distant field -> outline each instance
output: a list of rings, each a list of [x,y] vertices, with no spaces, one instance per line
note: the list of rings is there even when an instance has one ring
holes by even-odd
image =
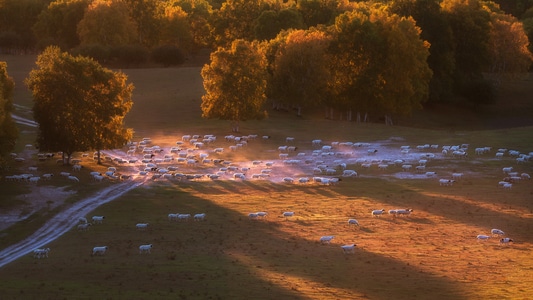
[[[106,215],[106,221],[84,233],[73,230],[49,245],[52,250],[49,258],[38,260],[28,255],[0,269],[0,289],[4,299],[208,299],[528,299],[533,292],[533,187],[530,180],[515,184],[511,190],[498,189],[497,182],[503,178],[502,167],[512,166],[518,171],[533,174],[533,162],[517,165],[514,158],[494,159],[494,152],[499,148],[515,149],[525,153],[533,151],[533,127],[510,127],[514,112],[521,120],[531,120],[531,103],[525,100],[532,85],[529,78],[521,86],[509,91],[515,98],[506,98],[477,116],[467,110],[450,109],[449,116],[434,110],[429,118],[418,113],[410,120],[400,120],[400,124],[409,124],[414,127],[354,123],[321,119],[316,114],[299,118],[289,113],[271,112],[268,120],[241,123],[242,134],[270,135],[270,140],[257,139],[239,153],[224,153],[224,159],[235,161],[270,160],[278,157],[277,146],[286,144],[285,137],[295,137],[300,152],[311,152],[311,139],[319,138],[328,144],[334,141],[373,142],[387,140],[391,149],[406,145],[434,144],[445,145],[470,144],[469,158],[436,160],[427,167],[448,178],[452,172],[464,172],[466,177],[450,187],[439,186],[437,179],[401,179],[394,175],[402,170],[397,167],[381,172],[374,164],[367,170],[355,163],[348,166],[361,174],[360,178],[344,178],[337,186],[299,185],[249,180],[239,182],[234,180],[189,182],[155,181],[93,211],[95,215]],[[199,107],[202,88],[199,68],[124,69],[135,86],[134,106],[126,121],[136,132],[136,140],[146,137],[165,147],[173,145],[185,134],[215,134],[218,138],[216,145],[226,149],[231,143],[222,140],[224,136],[232,133],[226,121],[202,119]],[[43,209],[38,216],[0,232],[0,245],[5,246],[35,229],[50,213]],[[99,166],[84,159],[83,184],[69,185],[68,189],[78,191],[66,204],[101,187],[89,181],[88,171],[103,171],[109,164]],[[0,181],[0,189],[12,206],[22,201],[16,195],[28,193],[28,187]],[[20,57],[8,57],[8,73],[19,81],[31,63]],[[500,245],[496,236],[485,242],[476,241],[476,234],[490,234],[490,228],[500,228],[516,241],[510,245]],[[410,217],[371,217],[370,210],[381,209],[412,208],[415,212]],[[207,213],[205,222],[168,222],[167,214],[178,213]],[[30,95],[18,85],[15,104],[31,108]],[[35,129],[21,126],[22,134],[17,153],[35,136]],[[96,245],[109,245],[108,255],[93,258],[89,252]],[[151,255],[139,255],[138,245],[152,242],[154,246]],[[491,154],[476,157],[472,148],[492,145]],[[71,169],[48,162],[38,167],[55,172]],[[250,221],[247,214],[267,210],[269,217]],[[355,254],[343,254],[340,245],[357,243]],[[336,235],[331,244],[321,245],[317,240],[324,235]],[[139,232],[133,226],[139,222],[149,222],[149,230]],[[282,211],[295,211],[296,215],[288,220],[281,217]],[[348,218],[357,218],[362,226],[348,226]],[[510,121],[497,127],[484,125],[506,120]],[[12,169],[0,175],[13,174],[18,166],[11,165]],[[53,180],[50,185],[64,185],[63,181]],[[494,118],[498,110],[502,117]]]

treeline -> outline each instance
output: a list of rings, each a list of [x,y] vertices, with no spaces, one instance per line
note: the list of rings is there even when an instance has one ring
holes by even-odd
[[[334,0],[11,0],[1,0],[0,5],[0,51],[4,53],[39,53],[51,45],[73,54],[91,57],[104,65],[127,67],[152,62],[167,66],[180,64],[200,49],[212,50],[211,63],[202,72],[207,93],[202,100],[204,116],[238,121],[265,116],[259,110],[266,99],[271,99],[275,108],[296,108],[299,114],[305,108],[327,107],[327,117],[333,118],[334,111],[342,113],[349,121],[370,115],[391,116],[408,114],[425,102],[448,101],[459,98],[476,105],[493,102],[495,82],[482,75],[488,73],[507,76],[526,73],[530,68],[533,33],[533,0],[384,0],[362,1]],[[247,111],[236,109],[238,101],[249,101],[241,104]]]
[[[219,47],[229,47],[234,40],[259,41],[273,40],[283,30],[306,30],[334,25],[338,17],[346,12],[361,9],[361,3],[380,4],[390,12],[405,17],[412,17],[421,30],[420,37],[430,43],[428,63],[433,73],[428,97],[430,101],[444,101],[459,91],[466,96],[483,89],[487,83],[480,80],[481,72],[514,73],[524,71],[523,55],[514,55],[517,51],[533,50],[533,46],[527,41],[533,39],[533,0],[389,0],[359,1],[337,0],[90,0],[2,0],[0,4],[0,51],[4,53],[39,53],[50,45],[58,46],[61,50],[92,57],[103,64],[123,67],[137,66],[150,61],[167,66],[180,64],[199,50],[204,48],[215,50]],[[490,97],[481,97],[475,101],[490,101]]]

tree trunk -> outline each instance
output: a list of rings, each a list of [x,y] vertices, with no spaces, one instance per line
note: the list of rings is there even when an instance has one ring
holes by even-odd
[[[393,126],[393,124],[392,117],[390,115],[386,114],[385,117],[385,125],[389,126]]]
[[[297,108],[297,116],[299,117],[303,116],[301,114],[302,108],[303,107],[299,106]]]
[[[356,117],[356,123],[361,123],[361,117],[360,112],[357,112]]]
[[[101,165],[101,154],[100,150],[97,150],[97,164],[100,165]]]
[[[363,122],[366,123],[367,122],[369,118],[368,117],[368,113],[366,112],[365,111],[364,120]]]

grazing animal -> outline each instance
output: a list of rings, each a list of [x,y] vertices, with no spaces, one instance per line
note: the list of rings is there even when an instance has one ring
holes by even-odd
[[[204,213],[198,213],[200,214],[195,214],[193,218],[194,218],[194,221],[201,221],[205,220],[206,214]]]
[[[191,216],[190,214],[178,214],[177,219],[180,220],[184,221],[188,221]]]
[[[486,240],[490,239],[490,236],[486,235],[480,235],[482,234],[476,236],[478,237],[475,237],[479,240]]]
[[[413,211],[413,209],[397,209],[396,211],[396,215],[407,215],[407,216],[411,214]]]
[[[341,248],[343,249],[343,253],[347,254],[351,253],[355,253],[355,246],[357,245],[353,244],[348,244],[350,245],[342,245]]]
[[[98,255],[105,255],[105,253],[108,248],[107,246],[96,246],[98,247],[94,247],[93,250],[92,254],[93,256]]]
[[[320,238],[320,242],[323,244],[329,244],[334,237],[335,236],[323,236]]]
[[[285,218],[294,216],[295,213],[291,211],[292,212],[283,212],[283,215]]]
[[[93,216],[92,219],[94,224],[102,224],[102,223],[105,218],[104,216]]]
[[[385,209],[380,209],[382,210],[373,210],[371,213],[372,216],[375,217],[380,217],[385,211]]]
[[[439,182],[440,186],[452,186],[455,181],[456,180],[450,179],[440,179]]]
[[[350,224],[354,225],[359,226],[359,222],[355,219],[349,219],[348,222],[348,224]]]
[[[92,224],[90,223],[82,223],[77,226],[78,231],[87,231]]]
[[[78,178],[75,176],[69,176],[67,177],[70,181],[79,182],[80,182]]]
[[[256,213],[249,213],[248,215],[249,219],[256,219],[258,218],[258,214]]]
[[[149,254],[151,253],[152,244],[147,244],[139,246],[139,253],[142,254],[144,253]]]
[[[266,212],[260,211],[262,212],[258,212],[256,213],[258,217],[265,217],[269,214]]]
[[[142,230],[144,230],[149,227],[147,226],[150,224],[146,223],[137,223],[136,226],[137,229]]]
[[[43,174],[42,177],[46,180],[51,180],[54,175],[50,173],[46,173],[48,174]]]
[[[169,216],[168,217],[169,221],[177,221],[178,219],[178,215],[180,214],[176,213],[171,213],[167,215]]]
[[[493,235],[505,235],[505,234],[502,230],[498,229],[492,229],[491,232]]]
[[[348,170],[343,170],[343,172],[342,176],[345,177],[357,177],[358,175],[358,173],[354,170],[346,169]]]
[[[513,239],[509,238],[504,238],[500,239],[500,244],[507,244],[511,242],[514,242]]]
[[[33,257],[39,259],[44,257],[48,258],[48,253],[50,252],[50,248],[38,248],[40,249],[35,249],[33,252]]]

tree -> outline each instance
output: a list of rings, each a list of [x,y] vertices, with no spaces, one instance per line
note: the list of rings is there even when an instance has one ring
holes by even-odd
[[[37,45],[44,48],[50,45],[55,45],[67,50],[76,47],[80,42],[77,32],[77,26],[83,17],[85,9],[89,6],[89,0],[56,0],[40,13],[36,22],[32,28],[37,40]]]
[[[453,44],[453,35],[452,30],[447,18],[440,8],[440,4],[441,0],[398,0],[390,4],[391,12],[406,17],[412,17],[416,20],[416,24],[420,27],[422,31],[420,35],[423,40],[427,40],[431,46],[429,50],[428,64],[433,73],[430,83],[428,102],[434,102],[445,101],[452,98],[455,67],[455,52]]]
[[[32,51],[35,45],[35,38],[32,29],[33,24],[36,22],[38,16],[44,8],[46,8],[50,2],[50,0],[0,0],[0,32],[4,32],[15,33],[16,37],[16,45],[11,45],[16,48],[10,50],[12,51],[16,50],[25,52]]]
[[[254,36],[254,22],[259,16],[263,10],[264,0],[228,0],[223,3],[217,14],[214,14],[213,33],[216,45],[229,48],[233,40],[240,39],[251,41]]]
[[[62,151],[66,158],[65,163],[69,164],[71,155],[76,151],[101,150],[121,146],[131,139],[133,130],[124,128],[124,118],[131,108],[133,103],[131,99],[133,84],[126,84],[127,76],[120,72],[114,72],[104,68],[92,59],[80,56],[75,57],[65,52],[61,52],[57,46],[47,47],[38,57],[36,62],[37,68],[32,70],[25,82],[32,92],[34,104],[33,109],[35,121],[39,123],[39,130],[37,140],[38,147],[42,151]]]
[[[211,63],[204,66],[201,72],[206,93],[202,98],[201,108],[203,118],[217,118],[223,120],[230,120],[232,124],[232,131],[239,132],[239,122],[251,119],[263,119],[266,115],[263,106],[266,100],[266,60],[264,55],[257,44],[241,40],[235,40],[228,49],[220,48],[211,55]]]
[[[420,30],[415,24],[415,20],[389,13],[383,6],[368,6],[362,4],[361,9],[343,14],[337,18],[333,31],[334,36],[329,51],[332,58],[331,67],[332,76],[330,82],[332,93],[337,101],[331,104],[338,109],[356,110],[378,114],[385,114],[388,121],[392,114],[407,115],[413,110],[420,107],[420,103],[426,100],[428,91],[428,84],[432,74],[427,64],[429,44],[420,38]]]
[[[479,0],[444,0],[441,4],[442,10],[448,20],[453,33],[453,46],[455,51],[456,71],[456,84],[462,84],[458,81],[462,78],[466,80],[482,78],[482,72],[486,71],[490,65],[489,40],[490,42],[490,14]]]
[[[337,15],[337,7],[339,4],[338,0],[299,0],[297,3],[297,8],[303,18],[304,22],[308,27],[312,27],[316,26],[320,24],[325,25],[330,25],[334,20]]]
[[[174,0],[174,5],[180,6],[187,14],[189,25],[195,44],[195,49],[209,46],[212,44],[211,37],[212,39],[211,32],[212,31],[210,21],[212,19],[213,11],[211,4],[214,1],[200,0]]]
[[[160,27],[159,24],[159,17],[162,6],[159,1],[147,0],[122,0],[126,2],[129,9],[131,18],[136,25],[137,33],[137,43],[149,47],[157,44]]]
[[[16,140],[18,136],[18,131],[15,123],[11,116],[11,113],[13,109],[12,97],[15,84],[12,78],[7,74],[7,63],[3,62],[0,62],[0,163],[4,160],[7,154],[14,148]]]
[[[278,11],[272,10],[264,10],[261,14],[255,21],[254,26],[255,38],[258,40],[269,40],[275,38],[278,33],[282,30],[297,29],[304,29],[305,27],[302,17],[296,9],[292,8],[282,9]]]
[[[134,22],[130,19],[128,7],[125,2],[118,0],[104,1],[106,0],[95,0],[87,9],[82,20],[79,23],[77,29],[80,39],[81,45],[86,45],[99,44],[105,46],[114,46],[130,44],[137,40],[136,28]]]
[[[329,66],[326,57],[326,50],[329,45],[330,39],[325,32],[314,29],[315,30],[296,30],[284,35],[284,40],[281,45],[277,46],[276,56],[272,65],[272,73],[270,95],[276,102],[297,108],[300,117],[302,107],[316,107],[321,104],[326,97],[327,83],[325,79],[330,77],[329,72]]]
[[[491,66],[490,71],[499,74],[523,74],[527,72],[533,60],[533,56],[528,49],[529,41],[522,24],[515,17],[495,12],[491,12],[491,17],[490,47]]]
[[[187,14],[180,6],[166,6],[162,22],[159,45],[173,45],[179,48],[183,51],[189,52],[193,47],[194,41]]]

